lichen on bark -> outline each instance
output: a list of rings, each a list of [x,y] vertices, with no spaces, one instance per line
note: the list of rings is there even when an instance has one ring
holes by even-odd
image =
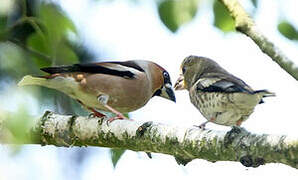
[[[23,143],[28,144],[33,144],[50,145],[70,147],[73,146],[94,146],[116,148],[127,149],[135,151],[139,151],[161,153],[171,155],[175,157],[177,163],[185,165],[194,159],[204,159],[212,162],[221,161],[236,161],[241,162],[244,166],[255,167],[268,163],[282,163],[298,169],[298,139],[293,138],[283,135],[274,135],[264,134],[260,135],[251,133],[240,127],[234,127],[229,131],[203,130],[194,126],[189,128],[169,125],[151,122],[122,120],[115,121],[108,124],[106,119],[87,117],[68,116],[60,115],[50,112],[46,112],[42,117],[38,119],[34,127],[30,130],[28,130],[31,140]],[[1,131],[6,128],[0,127]],[[2,143],[8,143],[1,140]]]

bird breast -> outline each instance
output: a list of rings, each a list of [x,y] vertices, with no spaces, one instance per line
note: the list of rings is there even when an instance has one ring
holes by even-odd
[[[257,98],[252,95],[248,95],[244,98],[237,93],[224,93],[210,92],[194,91],[190,91],[190,97],[191,101],[194,105],[201,113],[206,119],[213,122],[217,124],[229,126],[236,125],[238,121],[245,121],[249,116],[252,112],[258,101]],[[245,101],[245,98],[254,99],[249,101]]]

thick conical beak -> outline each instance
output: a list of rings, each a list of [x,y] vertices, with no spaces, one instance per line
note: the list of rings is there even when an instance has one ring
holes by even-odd
[[[184,81],[184,77],[181,73],[174,86],[175,91],[176,90],[181,90],[186,89]]]
[[[163,97],[164,98],[168,99],[174,102],[176,102],[176,100],[175,96],[174,91],[171,84],[170,83],[166,83],[161,89],[161,92],[159,96]]]

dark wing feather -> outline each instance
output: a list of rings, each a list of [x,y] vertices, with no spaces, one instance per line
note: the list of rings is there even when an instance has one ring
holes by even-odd
[[[240,85],[236,83],[225,80],[220,80],[206,87],[201,86],[200,83],[197,86],[197,90],[199,90],[205,92],[215,92],[230,93],[241,92],[250,93],[254,93],[252,92]]]
[[[209,74],[205,74],[198,80],[197,89],[198,90],[200,90],[204,92],[219,92],[228,93],[243,92],[253,94],[254,92],[245,82],[238,78],[228,73],[207,73]]]
[[[65,66],[49,67],[48,67],[43,68],[39,69],[50,74],[62,73],[73,72],[79,72],[79,69],[74,65],[70,66]]]
[[[112,75],[121,77],[126,78],[130,78],[128,79],[134,78],[135,74],[124,67],[126,67],[133,68],[139,71],[144,72],[144,70],[133,61],[127,61],[125,62],[109,62],[95,63],[79,64],[75,64],[71,66],[50,67],[45,68],[41,68],[42,71],[52,74],[61,73],[81,72],[88,73],[98,73]],[[116,64],[120,65],[120,69],[118,65],[116,70],[110,67],[111,64]],[[121,67],[122,65],[123,66],[122,70]]]

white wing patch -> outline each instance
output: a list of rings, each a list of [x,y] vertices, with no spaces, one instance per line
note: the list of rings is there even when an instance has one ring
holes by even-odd
[[[204,88],[208,87],[213,84],[222,79],[219,78],[202,78],[198,80],[197,83],[204,87]]]
[[[143,73],[138,70],[134,68],[126,66],[120,64],[112,63],[102,63],[101,66],[102,66],[109,69],[119,71],[129,71],[134,74],[138,74]]]

